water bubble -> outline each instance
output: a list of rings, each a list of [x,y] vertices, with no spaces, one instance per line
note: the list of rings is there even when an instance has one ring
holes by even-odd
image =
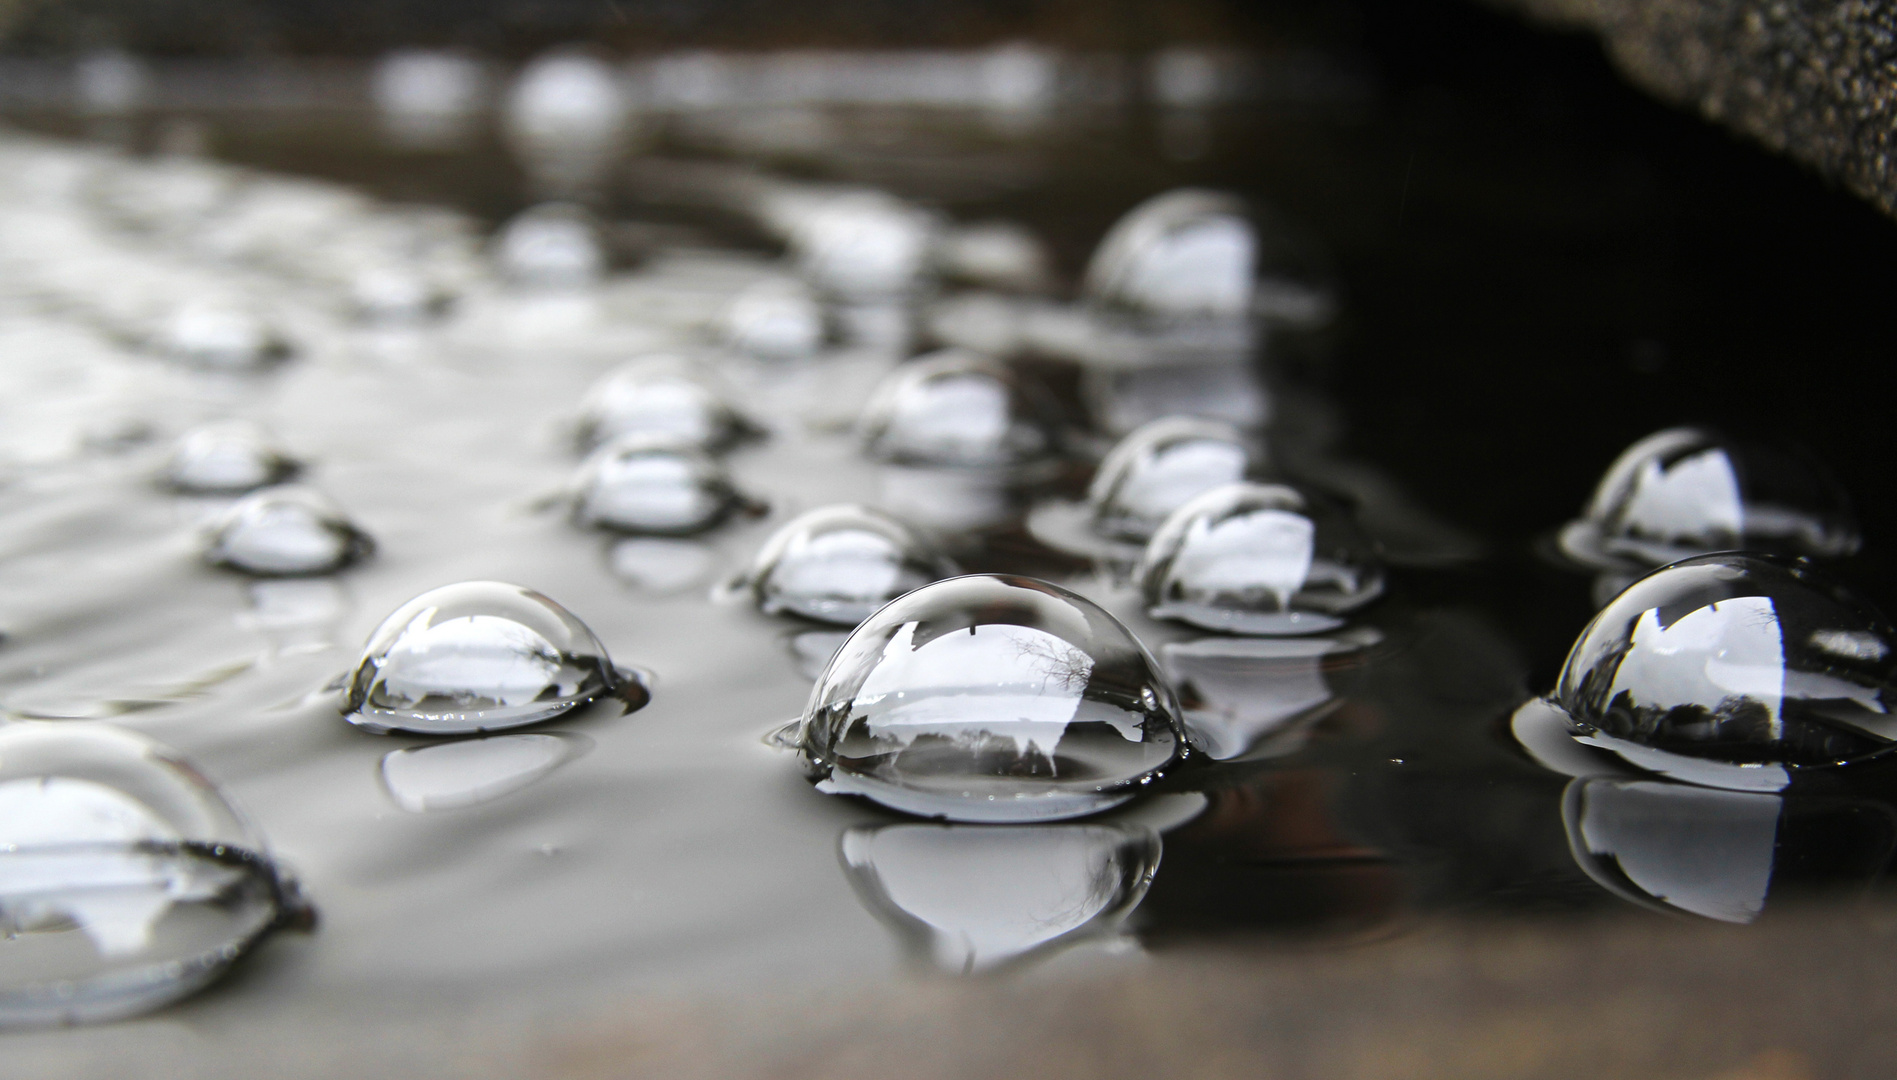
[[[1642,906],[1746,925],[1764,914],[1769,903],[1801,888],[1867,886],[1881,875],[1897,842],[1897,820],[1886,805],[1852,800],[1719,790],[1652,779],[1591,779],[1571,782],[1563,799],[1563,818],[1576,864],[1605,889]]]
[[[849,300],[900,295],[911,292],[928,268],[937,224],[931,215],[888,194],[875,191],[851,191],[823,199],[798,217],[790,234],[790,247],[804,275],[823,291]]]
[[[374,541],[351,523],[336,505],[316,491],[295,487],[275,487],[255,492],[236,503],[213,524],[208,534],[206,558],[209,562],[261,576],[299,576],[334,572],[372,554]]]
[[[1735,550],[1819,558],[1845,557],[1859,549],[1858,527],[1836,482],[1816,463],[1788,450],[1738,442],[1699,428],[1672,428],[1642,439],[1617,458],[1602,479],[1582,517],[1564,528],[1558,540],[1564,553],[1587,565],[1608,569],[1643,569],[1714,551]]]
[[[1243,437],[1229,426],[1212,421],[1173,416],[1145,424],[1122,439],[1104,458],[1087,493],[1093,531],[1111,538],[1144,542],[1150,538],[1176,509],[1207,490],[1243,479],[1255,466],[1254,454]]]
[[[536,58],[522,70],[505,104],[504,123],[508,142],[542,189],[573,191],[589,188],[601,180],[606,169],[624,151],[633,133],[634,117],[631,102],[618,72],[602,59],[578,50],[555,50]]]
[[[566,733],[514,733],[403,749],[391,752],[382,759],[380,773],[383,785],[397,805],[408,811],[418,813],[455,809],[493,801],[526,787],[592,750],[594,741],[582,735]]]
[[[1112,616],[1082,597],[1033,578],[973,574],[930,584],[884,606],[855,630],[818,680],[795,737],[807,768],[830,793],[863,795],[894,810],[964,821],[1037,821],[1086,815],[1123,803],[1188,753],[1176,703],[1145,649]]]
[[[956,973],[981,971],[1079,941],[1114,934],[1144,898],[1159,865],[1162,846],[1159,835],[1141,824],[1115,823],[1050,826],[958,826],[903,824],[847,830],[840,841],[840,854],[853,886],[872,912],[899,932],[916,952],[937,966]]]
[[[1183,188],[1151,198],[1123,216],[1101,242],[1087,268],[1084,287],[1088,297],[1098,303],[1161,316],[1235,316],[1245,314],[1251,301],[1259,241],[1242,202],[1228,194]]]
[[[190,302],[179,308],[164,333],[164,345],[168,352],[183,361],[199,367],[226,370],[256,369],[287,358],[292,351],[288,343],[264,316],[243,303],[219,299],[204,299]]]
[[[193,766],[141,735],[95,724],[15,722],[0,728],[0,968],[0,1027],[105,1021],[144,1013],[201,989],[273,928],[310,914],[273,868],[261,838]]]
[[[1736,552],[1692,558],[1657,571],[1635,583],[1597,614],[1572,648],[1552,699],[1577,737],[1648,771],[1717,787],[1776,791],[1789,783],[1789,770],[1852,760],[1882,752],[1897,739],[1897,719],[1893,719],[1893,631],[1880,613],[1803,566]]]
[[[726,342],[738,352],[765,359],[790,360],[812,357],[822,348],[826,334],[824,313],[815,295],[801,282],[769,279],[747,287],[735,296],[723,315],[723,332]]]
[[[161,482],[179,491],[196,494],[230,494],[246,492],[286,481],[300,469],[300,464],[277,447],[267,433],[255,424],[243,421],[224,421],[200,425],[186,432],[174,446],[160,469]]]
[[[727,402],[707,374],[686,358],[669,354],[657,354],[632,360],[606,375],[588,391],[581,405],[577,436],[582,449],[590,450],[607,441],[626,435],[663,437],[710,452],[726,449],[753,429]]]
[[[408,148],[449,150],[463,146],[474,133],[474,123],[488,93],[487,72],[474,58],[447,51],[401,50],[387,54],[376,63],[372,78],[371,93],[384,129],[394,143]]]
[[[366,267],[355,274],[350,282],[350,296],[356,312],[365,322],[393,326],[418,324],[439,315],[449,307],[450,298],[447,292],[418,269],[391,265]]]
[[[788,612],[823,622],[854,626],[888,602],[930,582],[959,573],[954,564],[936,552],[905,523],[881,511],[856,505],[839,505],[814,509],[785,524],[762,546],[744,580],[760,609],[771,614]]]
[[[1003,365],[987,357],[960,349],[945,349],[903,364],[877,388],[863,415],[861,430],[866,450],[873,458],[898,464],[993,468],[1024,465],[1046,460],[1059,450],[1059,434],[1050,406]]]
[[[648,695],[637,677],[614,668],[603,645],[575,616],[549,598],[523,587],[491,581],[469,581],[432,589],[401,606],[374,630],[348,683],[346,720],[375,732],[404,731],[427,735],[464,734],[505,729],[544,721],[611,694],[618,694],[631,709],[643,706]]]
[[[1137,574],[1152,615],[1223,632],[1264,635],[1291,635],[1330,630],[1342,625],[1345,615],[1382,595],[1382,565],[1345,510],[1314,494],[1285,485],[1242,482],[1204,492],[1176,510],[1149,542]]]
[[[580,467],[575,484],[577,496],[573,517],[581,524],[632,533],[667,535],[686,535],[707,530],[749,503],[735,488],[726,470],[713,458],[696,449],[667,438],[636,434],[621,437],[597,449]]]
[[[504,226],[496,240],[495,255],[504,276],[519,284],[535,288],[576,289],[592,285],[604,275],[608,261],[598,226],[591,213],[576,204],[555,202],[539,204],[518,214]]]

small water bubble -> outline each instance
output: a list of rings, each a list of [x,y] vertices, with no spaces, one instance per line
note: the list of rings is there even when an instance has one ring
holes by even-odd
[[[1818,558],[1838,558],[1854,553],[1861,542],[1857,524],[1838,485],[1817,463],[1786,449],[1740,442],[1700,428],[1672,428],[1642,439],[1617,458],[1602,479],[1581,518],[1567,525],[1558,536],[1561,551],[1585,565],[1609,570],[1644,569],[1715,551],[1734,550]]]
[[[973,574],[927,585],[885,606],[856,628],[824,672],[808,702],[799,736],[800,756],[826,792],[862,795],[901,812],[968,821],[1048,821],[1092,813],[1131,800],[1145,780],[1181,762],[1187,748],[1176,704],[1150,657],[1125,627],[1088,600],[1033,578]]]
[[[945,349],[903,364],[879,385],[864,412],[860,426],[866,452],[872,457],[893,464],[990,468],[1020,466],[1045,461],[1060,451],[1059,427],[1048,402],[996,360],[961,349]]]
[[[148,1011],[201,989],[272,928],[311,918],[292,885],[273,868],[262,839],[196,768],[144,736],[96,724],[15,722],[0,728],[0,947],[0,1028],[114,1020]]]
[[[937,223],[933,216],[890,195],[875,191],[852,191],[825,198],[799,216],[791,232],[790,247],[804,275],[826,293],[848,299],[896,296],[912,291],[929,268]]]
[[[582,622],[558,604],[533,590],[498,582],[472,580],[430,590],[396,609],[371,635],[347,686],[346,720],[375,732],[406,731],[421,734],[469,734],[537,723],[617,693],[631,709],[644,705],[647,695],[638,677],[614,668],[603,645]]]
[[[301,464],[281,450],[261,427],[245,421],[223,421],[200,425],[185,433],[174,446],[161,467],[160,478],[169,487],[192,494],[237,494],[280,483],[294,476]]]
[[[597,449],[580,467],[575,482],[576,500],[573,517],[581,524],[631,533],[688,536],[714,527],[734,512],[749,505],[720,463],[703,452],[669,438],[636,434],[621,437]]]
[[[1169,417],[1147,423],[1125,437],[1105,456],[1088,491],[1088,506],[1094,531],[1107,537],[1144,542],[1150,538],[1176,509],[1207,490],[1244,479],[1257,465],[1253,450],[1236,430],[1219,422],[1183,417]]]
[[[627,147],[635,131],[636,115],[621,73],[602,58],[582,49],[556,49],[538,56],[523,68],[505,103],[503,122],[507,141],[539,188],[560,191],[581,191],[603,182],[607,168]]]
[[[1371,545],[1359,532],[1346,511],[1317,495],[1285,485],[1242,482],[1207,490],[1176,510],[1149,542],[1137,574],[1152,615],[1223,632],[1265,635],[1293,635],[1330,630],[1342,625],[1345,615],[1382,595],[1384,573]]]
[[[597,222],[591,213],[574,203],[543,203],[519,213],[503,227],[495,242],[495,256],[501,271],[508,279],[523,286],[552,289],[580,289],[596,283],[606,272],[607,258]]]
[[[259,576],[297,576],[323,574],[339,570],[374,553],[374,540],[351,523],[335,504],[312,489],[278,486],[255,492],[232,506],[209,530],[205,557],[209,562]]]
[[[1162,845],[1158,834],[1141,824],[1115,823],[1050,826],[956,826],[905,824],[847,830],[838,846],[852,885],[873,913],[897,931],[922,958],[945,970],[965,973],[986,970],[1085,939],[1113,935],[1144,898],[1159,865]]]
[[[418,324],[440,315],[450,304],[448,292],[419,269],[393,265],[368,266],[356,272],[350,281],[350,298],[357,315],[366,322],[386,326],[402,326]]]
[[[740,353],[770,360],[795,360],[813,356],[822,349],[826,336],[826,323],[822,307],[813,292],[803,283],[790,280],[768,279],[745,288],[733,298],[723,315],[723,336],[729,346]]]
[[[403,810],[418,813],[455,809],[493,801],[526,787],[592,750],[594,742],[586,736],[568,733],[515,733],[402,749],[386,754],[380,765],[381,781],[391,797]]]
[[[247,370],[260,368],[287,358],[293,352],[288,342],[264,315],[241,302],[223,299],[205,299],[189,302],[179,308],[165,330],[163,341],[166,350],[181,361],[200,367],[225,370]]]
[[[1151,198],[1123,216],[1100,243],[1088,267],[1084,287],[1089,298],[1100,304],[1163,316],[1238,316],[1249,310],[1258,258],[1258,237],[1241,200],[1224,193],[1183,188]]]
[[[1571,650],[1552,700],[1576,736],[1645,770],[1717,787],[1776,791],[1789,783],[1789,770],[1853,760],[1886,751],[1897,738],[1893,669],[1889,661],[1893,631],[1880,613],[1803,566],[1736,552],[1687,559],[1640,579],[1598,613]],[[1823,645],[1842,636],[1858,645],[1846,655]]]
[[[581,406],[576,435],[582,450],[591,450],[605,442],[627,435],[662,437],[709,452],[722,451],[749,433],[753,427],[731,406],[708,372],[684,357],[673,354],[655,354],[632,360],[606,375],[587,392]]]
[[[413,149],[451,150],[463,147],[475,133],[476,120],[488,94],[488,73],[479,62],[470,57],[449,51],[401,50],[387,54],[376,62],[370,90],[384,130],[397,145]]]
[[[823,622],[854,626],[886,603],[932,581],[959,573],[954,564],[936,552],[907,524],[881,511],[852,504],[814,509],[785,524],[762,546],[744,580],[759,608],[768,614],[792,613]]]

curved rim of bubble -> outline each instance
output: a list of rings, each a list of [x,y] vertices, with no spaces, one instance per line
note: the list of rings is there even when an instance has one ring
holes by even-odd
[[[487,716],[504,710],[470,710],[451,718],[417,720],[412,716],[389,711],[357,709],[341,713],[344,720],[357,728],[375,734],[408,734],[437,737],[448,736],[475,738],[548,722],[613,698],[622,704],[622,717],[646,707],[652,699],[652,676],[646,669],[616,664],[606,657],[600,668],[604,682],[598,691],[577,699],[544,703],[544,708],[520,707],[524,712],[502,716]],[[339,678],[346,701],[356,668]]]
[[[1116,441],[1101,460],[1088,487],[1084,501],[1090,513],[1089,528],[1097,533],[1114,496],[1143,462],[1155,461],[1173,448],[1194,443],[1212,443],[1235,447],[1245,456],[1239,477],[1200,489],[1194,496],[1225,483],[1255,481],[1266,457],[1235,423],[1188,414],[1168,414],[1143,422]],[[1130,533],[1122,534],[1126,543],[1144,545],[1170,515],[1170,511],[1157,520],[1145,519],[1153,528],[1143,537]]]

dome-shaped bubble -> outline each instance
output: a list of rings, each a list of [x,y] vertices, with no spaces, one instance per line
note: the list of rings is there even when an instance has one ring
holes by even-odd
[[[242,420],[207,423],[187,431],[172,448],[159,472],[163,484],[180,491],[197,494],[236,494],[283,482],[299,471],[299,463],[279,449],[259,426]]]
[[[615,692],[634,707],[644,704],[644,691],[633,677],[615,670],[602,643],[575,616],[547,597],[518,585],[473,580],[433,589],[397,608],[372,634],[348,684],[346,719],[377,733],[396,730],[425,734],[462,734],[499,730],[544,721]]]
[[[1695,555],[1730,549],[1819,558],[1843,557],[1856,551],[1860,542],[1857,524],[1837,483],[1817,464],[1790,450],[1735,441],[1700,428],[1673,428],[1642,439],[1618,457],[1602,479],[1582,517],[1564,528],[1559,541],[1566,554],[1593,566],[1657,566]]]
[[[884,604],[933,581],[959,573],[954,564],[936,552],[905,523],[882,511],[855,505],[840,505],[814,509],[783,525],[760,549],[745,580],[758,606],[767,613],[787,612],[838,625],[856,625]]]
[[[508,134],[525,153],[554,153],[573,147],[611,144],[624,137],[632,117],[631,104],[619,74],[605,61],[581,50],[556,50],[541,55],[525,66],[511,89],[505,105],[505,123]]]
[[[580,467],[576,483],[575,519],[582,524],[631,533],[662,535],[686,535],[712,528],[746,503],[721,465],[707,454],[668,438],[634,433],[614,440],[597,449]]]
[[[770,279],[750,285],[735,296],[723,314],[723,336],[732,349],[747,355],[772,360],[794,360],[813,356],[824,346],[826,325],[823,309],[813,292],[802,282]]]
[[[280,486],[255,492],[236,503],[209,529],[206,557],[209,562],[261,576],[296,576],[330,573],[373,554],[374,541],[357,527],[327,498],[310,489]]]
[[[261,838],[193,766],[142,735],[95,724],[18,722],[0,726],[0,958],[0,1028],[108,1020],[135,1015],[192,993],[209,982],[270,929],[306,912],[272,866]]]
[[[394,265],[370,265],[356,272],[349,281],[350,298],[356,313],[363,321],[384,326],[403,326],[421,323],[443,312],[450,304],[448,292],[419,269]]]
[[[287,358],[291,352],[290,346],[268,319],[252,308],[238,301],[208,298],[187,303],[177,310],[164,332],[164,346],[173,356],[187,363],[204,368],[231,370],[255,369]]]
[[[1788,768],[1843,762],[1881,752],[1897,740],[1891,628],[1880,613],[1802,566],[1736,552],[1687,559],[1643,577],[1598,613],[1571,650],[1553,698],[1574,733],[1644,769],[1721,787],[1776,789],[1785,785]]]
[[[1151,828],[1133,823],[1105,822],[1046,826],[991,826],[902,824],[846,830],[838,846],[852,884],[871,911],[902,934],[915,951],[942,969],[965,973],[985,970],[1087,938],[1111,935],[1144,898],[1160,863],[1161,839]]]
[[[1235,429],[1215,421],[1184,417],[1167,417],[1147,423],[1123,438],[1104,458],[1087,493],[1093,531],[1115,539],[1142,541],[1148,540],[1174,511],[1201,493],[1224,484],[1242,481],[1254,465],[1254,456],[1246,440]]]
[[[805,276],[828,293],[851,299],[892,296],[909,292],[928,268],[935,235],[935,221],[929,214],[880,191],[845,192],[822,201],[797,218],[789,243]]]
[[[862,795],[898,811],[965,821],[1048,821],[1093,813],[1126,801],[1188,752],[1176,703],[1150,656],[1129,631],[1094,603],[1057,587],[1025,576],[971,575],[930,584],[884,606],[856,629],[831,661],[813,691],[796,737],[805,765],[828,792]]]
[[[1343,624],[1343,616],[1381,596],[1384,572],[1371,544],[1359,532],[1346,510],[1317,495],[1287,485],[1240,482],[1205,491],[1175,511],[1148,544],[1137,574],[1152,615],[1223,632],[1264,635],[1300,634],[1331,629]]]
[[[657,354],[632,360],[606,375],[589,390],[581,406],[577,435],[582,448],[589,450],[621,436],[634,435],[666,438],[713,453],[730,445],[747,433],[749,425],[727,402],[706,374],[686,358],[668,354]]]
[[[1084,289],[1096,303],[1164,316],[1240,316],[1249,309],[1258,257],[1258,237],[1242,203],[1232,195],[1184,188],[1151,198],[1123,216],[1102,240],[1086,270]]]
[[[1057,425],[1047,404],[1005,366],[980,354],[958,349],[946,349],[903,364],[878,386],[863,414],[861,428],[866,450],[873,458],[899,464],[981,467],[1003,467],[1027,464],[1050,458],[1059,448]]]
[[[1591,778],[1571,782],[1563,801],[1563,815],[1572,854],[1580,868],[1606,889],[1642,906],[1743,925],[1757,920],[1773,902],[1798,892],[1863,888],[1881,876],[1897,843],[1897,820],[1886,805],[1855,800],[1714,789],[1653,779]]]
[[[495,241],[495,255],[503,275],[521,285],[548,288],[578,288],[590,285],[602,278],[608,262],[596,220],[582,207],[569,203],[544,203],[521,212],[506,224]]]

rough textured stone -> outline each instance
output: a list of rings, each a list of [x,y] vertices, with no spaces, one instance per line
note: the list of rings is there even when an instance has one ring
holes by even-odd
[[[1701,113],[1807,163],[1897,216],[1897,5],[1868,0],[1488,0],[1548,24],[1593,30],[1629,79],[1658,96]]]

